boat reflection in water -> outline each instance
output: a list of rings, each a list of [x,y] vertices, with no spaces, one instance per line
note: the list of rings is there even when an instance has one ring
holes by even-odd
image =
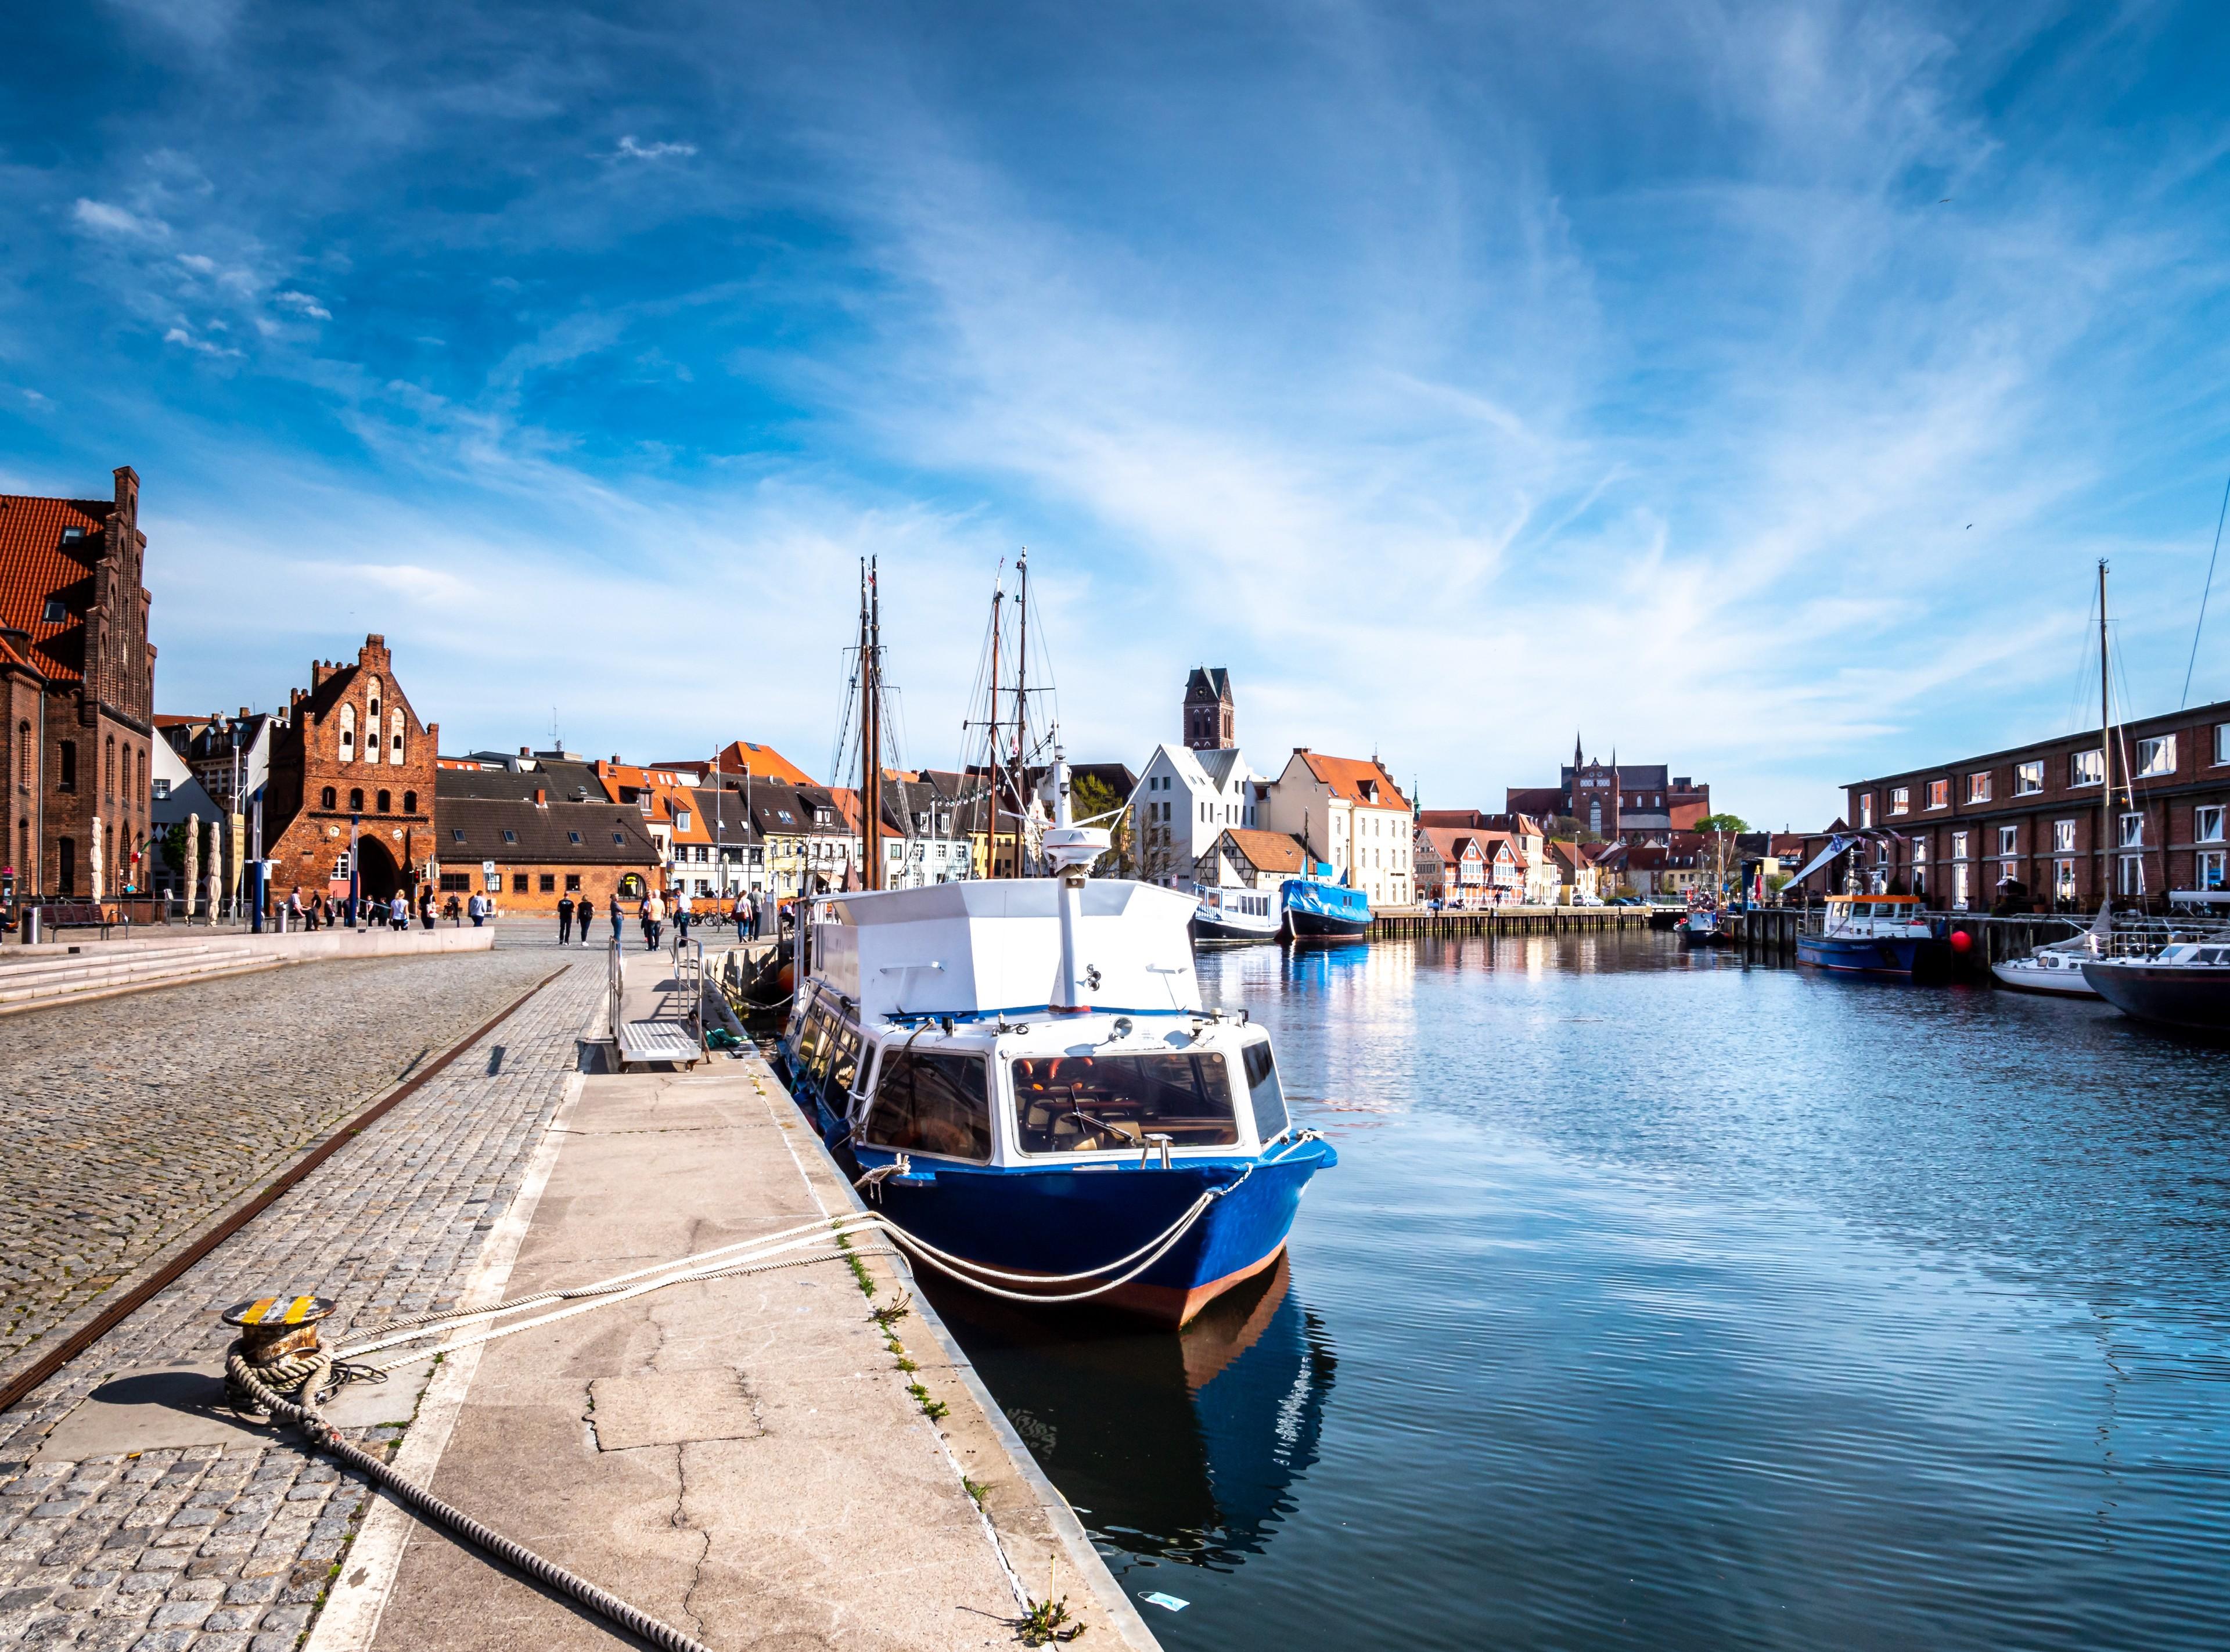
[[[1273,1268],[1211,1303],[1179,1334],[1109,1318],[1012,1309],[989,1298],[923,1282],[1009,1421],[1101,1546],[1125,1550],[1138,1565],[1165,1561],[1222,1569],[1261,1549],[1288,1506],[1289,1487],[1314,1461],[1335,1360],[1320,1326],[1289,1290],[1290,1261],[1282,1254]],[[1119,1554],[1107,1557],[1118,1576],[1131,1570]]]

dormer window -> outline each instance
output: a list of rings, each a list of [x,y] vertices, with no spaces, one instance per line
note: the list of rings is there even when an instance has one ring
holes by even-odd
[[[680,810],[675,814],[674,824],[677,830],[686,833],[691,829],[691,813],[686,810]]]
[[[66,543],[82,541],[85,537],[85,530],[83,526],[66,526],[61,532],[61,541]]]
[[[68,614],[66,605],[60,597],[49,596],[45,601],[42,611],[42,622],[51,624],[61,623],[66,620]]]

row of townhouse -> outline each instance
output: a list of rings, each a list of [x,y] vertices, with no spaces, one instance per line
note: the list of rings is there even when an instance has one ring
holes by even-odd
[[[1616,877],[1606,857],[1614,845],[1550,839],[1544,821],[1524,812],[1490,813],[1465,810],[1420,811],[1416,843],[1419,898],[1449,909],[1466,910],[1511,904],[1568,904],[1607,897]]]

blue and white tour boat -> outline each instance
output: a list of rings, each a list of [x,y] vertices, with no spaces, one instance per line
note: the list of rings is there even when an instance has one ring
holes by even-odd
[[[1360,938],[1367,935],[1374,919],[1366,892],[1319,875],[1285,879],[1280,889],[1290,934],[1296,938]]]
[[[1285,916],[1282,893],[1252,889],[1194,884],[1193,892],[1198,904],[1191,922],[1191,933],[1198,942],[1273,942],[1284,933]]]
[[[1056,823],[1042,834],[1048,877],[970,881],[830,897],[819,903],[805,974],[780,1047],[788,1083],[832,1145],[847,1145],[898,1242],[915,1258],[978,1289],[1043,1302],[1094,1301],[1182,1326],[1209,1301],[1277,1262],[1311,1177],[1337,1162],[1331,1144],[1290,1119],[1268,1034],[1244,1014],[1203,1008],[1187,929],[1199,904],[1192,895],[1128,880],[1088,878],[1087,869],[1109,845],[1105,831],[1071,825],[1068,770],[1055,754]]]

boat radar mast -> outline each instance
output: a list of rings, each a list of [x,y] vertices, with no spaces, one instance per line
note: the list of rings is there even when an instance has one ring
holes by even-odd
[[[1054,756],[1055,821],[1043,834],[1042,849],[1047,866],[1060,884],[1057,901],[1060,949],[1058,993],[1050,1006],[1056,1012],[1083,1013],[1092,1007],[1085,994],[1097,981],[1097,972],[1080,964],[1078,954],[1078,926],[1082,915],[1083,893],[1090,866],[1112,846],[1112,833],[1105,828],[1073,825],[1070,775],[1062,749],[1056,743]]]

